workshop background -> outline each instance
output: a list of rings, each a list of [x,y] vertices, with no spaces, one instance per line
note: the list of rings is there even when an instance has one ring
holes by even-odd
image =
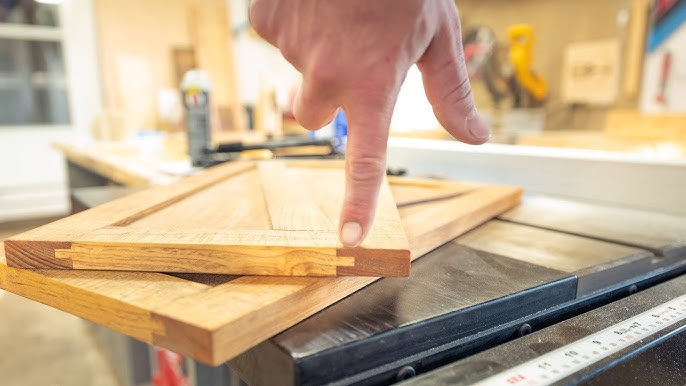
[[[68,178],[65,157],[97,153],[122,165],[119,184],[136,188],[193,170],[187,155],[181,91],[184,73],[195,68],[205,71],[211,83],[213,141],[241,140],[250,143],[293,135],[309,135],[295,121],[289,108],[300,79],[298,73],[251,29],[247,16],[247,0],[1,0],[0,5],[0,240],[69,214],[73,207]],[[686,156],[686,19],[664,27],[660,19],[672,7],[683,6],[684,1],[602,0],[458,0],[466,55],[477,105],[493,129],[492,143],[611,152],[658,162],[682,162]],[[154,364],[160,357],[143,345],[138,347],[75,317],[0,290],[0,385],[98,385],[143,384],[155,376],[155,366],[137,368],[129,358],[134,354]],[[440,128],[425,97],[418,70],[411,69],[398,100],[391,127],[391,136],[451,140]],[[310,136],[322,139],[340,136],[336,122]],[[251,158],[271,157],[268,149],[254,151]],[[198,366],[196,374],[212,370]]]

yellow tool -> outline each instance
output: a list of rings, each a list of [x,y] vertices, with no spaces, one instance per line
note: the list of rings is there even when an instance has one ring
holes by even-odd
[[[520,86],[528,92],[534,100],[539,102],[544,100],[548,92],[548,87],[546,81],[531,70],[533,59],[533,47],[535,43],[535,35],[532,27],[528,24],[519,24],[509,27],[508,32],[510,46],[509,57],[514,69],[514,74],[516,79]]]

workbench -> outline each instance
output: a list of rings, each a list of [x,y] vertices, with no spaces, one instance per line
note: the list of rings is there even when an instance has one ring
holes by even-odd
[[[53,142],[53,146],[63,154],[66,160],[70,189],[95,186],[114,185],[137,187],[144,187],[170,183],[184,176],[200,170],[191,166],[186,153],[187,141],[184,133],[151,133],[151,135],[132,138],[126,141],[97,141],[87,138]],[[227,141],[244,140],[242,135],[222,134],[216,141]],[[248,141],[257,141],[264,140],[263,135],[247,135]]]
[[[592,152],[556,153],[497,147],[472,148],[453,143],[394,139],[389,145],[389,164],[407,167],[414,174],[441,176],[462,180],[509,183],[523,186],[528,194],[521,206],[435,250],[413,263],[413,275],[405,279],[382,279],[248,351],[227,364],[249,384],[387,384],[407,379],[418,384],[471,383],[540,355],[686,293],[683,279],[686,267],[686,162],[660,162]],[[654,357],[642,356],[643,363],[628,349],[607,359],[621,368],[637,361],[644,365],[684,340],[686,321],[682,320],[657,335],[656,344],[647,345]],[[685,362],[673,359],[662,384],[686,379]],[[533,343],[554,335],[555,328],[575,332],[538,350]],[[204,368],[207,382],[227,381],[227,371]],[[614,373],[596,371],[599,384],[612,384]],[[84,206],[96,205],[97,200],[84,199]],[[511,352],[526,353],[513,362]],[[468,378],[468,374],[478,374],[482,378]]]

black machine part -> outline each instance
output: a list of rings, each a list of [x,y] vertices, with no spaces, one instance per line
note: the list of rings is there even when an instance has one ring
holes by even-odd
[[[306,136],[297,136],[293,137],[288,137],[277,139],[269,139],[263,142],[252,144],[246,144],[242,142],[232,142],[219,144],[215,149],[205,149],[205,154],[220,153],[228,153],[239,152],[249,150],[269,149],[270,150],[283,148],[307,146],[324,146],[331,147],[332,152],[335,145],[334,139],[312,139]]]
[[[317,147],[327,150],[311,156],[303,155],[295,155],[294,158],[317,158],[330,159],[341,158],[343,155],[336,153],[336,139],[312,139],[306,136],[295,136],[276,139],[269,139],[263,142],[246,144],[242,142],[232,142],[220,144],[213,148],[205,148],[203,152],[203,158],[198,164],[204,167],[210,167],[225,162],[238,160],[240,156],[241,152],[252,150],[273,150],[302,147]],[[276,158],[291,158],[291,156],[285,156],[281,155]]]
[[[684,223],[682,218],[664,218],[660,215],[564,201],[569,205],[556,201],[552,207],[530,197],[519,208],[440,247],[413,263],[413,272],[410,278],[381,280],[318,313],[243,354],[229,363],[244,379],[255,385],[320,385],[324,384],[387,385],[434,370],[492,348],[530,332],[541,330],[686,273],[686,261],[681,241]],[[506,238],[500,233],[493,233],[493,225],[506,225],[504,221],[525,223],[529,221],[540,229],[513,223],[504,230],[521,236],[499,250],[479,241],[488,235]],[[561,272],[539,263],[532,256],[553,256],[573,264]],[[522,240],[526,247],[523,257],[516,257],[511,248],[518,250],[517,240]],[[659,231],[646,233],[645,226]]]
[[[682,275],[664,283],[531,334],[464,359],[409,380],[401,384],[414,386],[433,385],[470,385],[520,365],[614,325],[620,323],[686,294],[686,276]],[[553,384],[566,385],[686,385],[686,318],[651,335],[644,336],[637,342],[596,362],[580,371],[558,381]]]

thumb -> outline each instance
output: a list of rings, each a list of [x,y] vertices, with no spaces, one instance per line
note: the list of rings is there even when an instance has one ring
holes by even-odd
[[[366,236],[374,219],[378,194],[386,169],[386,155],[388,134],[392,110],[395,100],[385,95],[376,102],[365,100],[356,100],[354,104],[346,107],[346,115],[349,119],[348,141],[346,151],[346,191],[340,218],[339,237],[343,245],[350,247],[358,246]]]
[[[432,105],[434,113],[441,124],[450,134],[460,141],[471,144],[480,144],[486,142],[490,136],[490,129],[479,116],[476,109],[468,76],[463,48],[460,38],[460,22],[455,9],[451,7],[448,21],[440,27],[423,56],[417,64],[423,75],[423,82],[427,97]]]

